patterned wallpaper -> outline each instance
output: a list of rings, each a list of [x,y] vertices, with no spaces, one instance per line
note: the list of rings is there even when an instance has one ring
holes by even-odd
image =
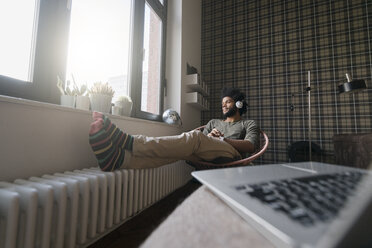
[[[349,73],[354,79],[366,79],[367,87],[372,88],[372,0],[291,0],[287,1],[273,0],[225,0],[202,0],[202,77],[211,89],[210,99],[211,109],[202,113],[202,125],[212,118],[221,118],[220,100],[220,91],[225,86],[240,87],[247,95],[248,111],[244,118],[256,120],[261,128],[269,135],[270,145],[264,156],[255,163],[263,164],[289,161],[288,149],[293,142],[308,141],[308,100],[306,90],[309,70],[311,74],[311,113],[312,141],[322,149],[322,155],[313,159],[328,162],[333,162],[333,142],[332,138],[335,134],[372,132],[372,89],[357,94],[337,94],[337,85],[346,81],[345,73]]]

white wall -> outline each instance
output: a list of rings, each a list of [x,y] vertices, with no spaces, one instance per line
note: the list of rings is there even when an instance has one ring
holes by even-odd
[[[175,110],[179,113],[181,112],[181,69],[182,31],[182,0],[169,0],[168,3],[167,29],[166,54],[166,68],[167,90],[167,95],[164,102],[165,109],[171,108]]]
[[[201,111],[185,103],[186,88],[182,81],[182,77],[186,75],[186,65],[187,61],[191,65],[197,68],[200,73],[201,71],[201,0],[170,0],[168,1],[167,54],[167,62],[166,75],[168,87],[168,94],[165,107],[174,109],[180,113],[183,123],[183,131],[191,130],[199,126],[201,121]]]
[[[191,65],[197,68],[199,73],[201,73],[201,0],[183,0],[182,37],[182,76],[186,76],[186,64],[187,62]],[[185,101],[185,94],[182,94],[181,101],[181,109],[182,117],[185,121],[184,127],[188,130],[193,129],[200,126],[201,120],[201,111],[189,105]],[[182,82],[182,92],[186,92],[186,85]]]
[[[57,105],[37,102],[26,100],[0,96],[0,180],[11,181],[17,178],[27,178],[31,176],[40,176],[47,173],[52,173],[89,167],[98,165],[88,142],[88,135],[90,124],[92,120],[90,111],[77,110]],[[109,115],[111,120],[119,127],[130,134],[141,134],[153,136],[159,136],[179,134],[182,128],[161,123],[126,117],[113,116]]]

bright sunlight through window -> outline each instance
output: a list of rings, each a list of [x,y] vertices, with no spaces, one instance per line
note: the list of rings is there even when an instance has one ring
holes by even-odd
[[[39,0],[0,0],[0,31],[1,35],[0,42],[0,75],[2,75],[25,81],[31,81],[32,79],[34,59],[34,48],[36,37],[36,32]]]
[[[88,88],[96,81],[107,82],[112,86],[115,91],[114,99],[122,95],[128,95],[128,68],[130,33],[131,7],[131,0],[73,0],[72,3],[69,46],[67,69],[66,79],[72,81],[72,74],[78,85],[87,84]]]

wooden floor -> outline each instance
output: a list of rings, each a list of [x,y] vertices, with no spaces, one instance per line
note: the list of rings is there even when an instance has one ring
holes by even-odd
[[[151,233],[154,230],[158,227],[161,222],[165,220],[168,215],[192,193],[202,185],[195,180],[191,180],[186,185],[175,191],[163,199],[142,212],[125,223],[117,229],[88,247],[91,248],[119,248],[126,247],[124,248],[138,247]]]

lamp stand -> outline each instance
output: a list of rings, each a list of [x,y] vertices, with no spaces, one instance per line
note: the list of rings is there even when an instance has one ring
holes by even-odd
[[[354,93],[362,91],[368,88],[367,87],[365,81],[366,80],[352,80],[349,74],[347,72],[346,75],[347,82],[342,84],[338,86],[338,93],[342,94],[343,93]],[[308,71],[308,85],[306,88],[306,90],[308,94],[308,140],[309,146],[309,161],[312,161],[312,134],[311,113],[311,73],[312,72]],[[293,103],[290,107],[290,108],[292,112],[294,108]],[[354,105],[354,112],[355,110],[355,103]]]
[[[311,146],[312,144],[311,135],[312,131],[311,122],[311,78],[310,71],[308,71],[308,86],[306,89],[306,90],[308,93],[308,131],[309,149],[309,161],[312,161],[312,150]]]

